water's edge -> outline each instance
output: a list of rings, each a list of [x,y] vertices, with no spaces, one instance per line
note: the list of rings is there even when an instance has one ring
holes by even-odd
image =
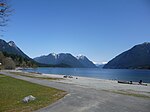
[[[114,80],[121,80],[130,81],[139,82],[141,79],[143,82],[150,83],[150,70],[141,70],[125,69],[107,69],[91,68],[48,68],[40,67],[38,68],[22,69],[22,71],[32,72],[36,72],[49,74],[66,75],[79,76],[84,77],[88,77],[101,79]]]

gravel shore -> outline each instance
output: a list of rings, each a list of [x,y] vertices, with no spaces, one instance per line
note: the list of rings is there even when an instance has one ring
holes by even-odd
[[[32,73],[28,73],[20,71],[2,71],[1,73],[7,76],[10,76],[19,79],[42,85],[59,89],[66,91],[68,93],[65,97],[53,104],[41,109],[36,111],[37,112],[149,112],[150,108],[149,106],[150,102],[150,86],[148,83],[148,86],[138,85],[123,84],[117,83],[117,81],[98,79],[83,77],[79,77],[73,76],[73,78],[64,78],[60,75],[48,74]],[[60,80],[49,80],[49,78],[57,78]],[[13,73],[16,72],[21,72],[18,74],[24,74],[22,75],[17,75]],[[45,77],[43,78],[36,78],[38,77]]]
[[[72,78],[68,78],[70,77],[68,75],[67,78],[64,78],[64,75],[49,74],[39,73],[33,73],[33,72],[31,73],[25,72],[18,70],[12,70],[9,72],[17,72],[26,73],[26,75],[31,75],[37,77],[58,78],[63,80],[53,80],[60,83],[72,84],[77,86],[81,86],[87,88],[92,88],[97,90],[101,90],[118,91],[124,91],[133,93],[142,94],[148,95],[150,98],[150,83],[147,83],[147,86],[141,85],[140,86],[138,82],[132,82],[135,84],[122,84],[117,82],[119,81],[113,80],[99,79],[86,77],[72,76]]]

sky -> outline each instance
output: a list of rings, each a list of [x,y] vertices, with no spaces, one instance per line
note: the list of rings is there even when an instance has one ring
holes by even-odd
[[[145,42],[150,42],[150,0],[11,0],[10,4],[12,9],[14,9],[10,18],[8,25],[4,28],[5,32],[2,32],[4,36],[1,38],[7,41],[13,40],[20,49],[32,58],[42,55],[45,55],[51,53],[70,53],[76,56],[80,54],[87,56],[91,60],[98,63],[107,62],[119,54],[129,49],[135,45]]]

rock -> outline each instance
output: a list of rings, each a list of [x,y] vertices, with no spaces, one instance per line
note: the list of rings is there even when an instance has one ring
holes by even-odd
[[[23,98],[25,99],[21,100],[25,103],[29,103],[27,102],[34,101],[36,98],[34,96],[30,95]]]

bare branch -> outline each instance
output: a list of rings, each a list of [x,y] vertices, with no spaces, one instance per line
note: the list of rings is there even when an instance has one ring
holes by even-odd
[[[8,21],[8,18],[11,13],[10,6],[8,4],[8,0],[0,0],[0,27],[6,26]]]

